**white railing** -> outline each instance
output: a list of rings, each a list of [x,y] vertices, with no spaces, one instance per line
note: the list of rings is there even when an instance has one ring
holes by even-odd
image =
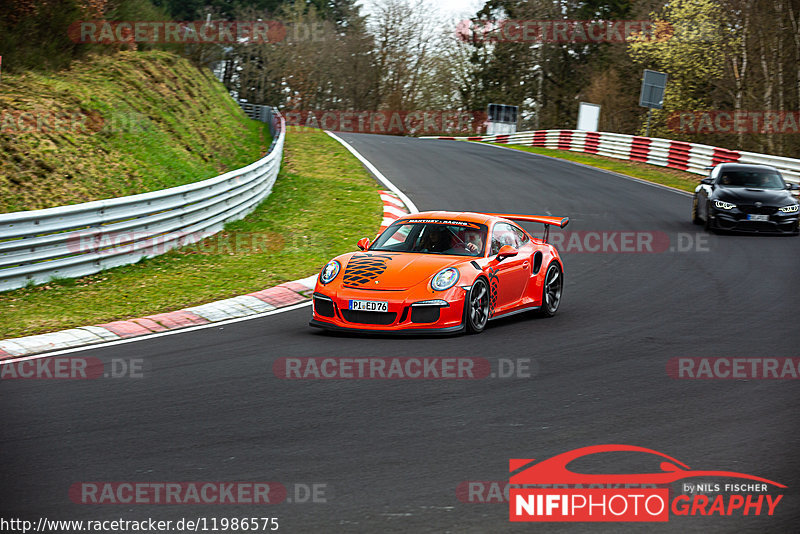
[[[142,258],[162,254],[175,247],[196,242],[222,230],[225,223],[243,218],[269,195],[279,172],[285,136],[285,121],[276,113],[276,130],[268,155],[245,167],[202,181],[159,191],[74,205],[39,210],[0,214],[0,291],[46,282],[54,278],[71,278],[88,275],[106,269],[137,262]],[[257,114],[272,119],[272,110],[256,109]]]
[[[660,166],[673,168],[701,175],[708,175],[707,167],[724,162],[732,162],[770,165],[779,169],[786,180],[793,183],[800,183],[800,160],[789,158],[720,148],[707,145],[605,132],[591,132],[572,130],[537,130],[504,135],[490,135],[471,137],[429,137],[427,138],[482,141],[540,147],[590,153],[615,158],[639,161]]]

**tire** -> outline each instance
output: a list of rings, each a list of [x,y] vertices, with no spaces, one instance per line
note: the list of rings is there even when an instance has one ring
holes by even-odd
[[[551,317],[555,315],[560,304],[563,287],[563,274],[560,265],[554,260],[548,267],[544,277],[542,291],[542,302],[539,314],[544,317]]]
[[[472,285],[465,301],[465,320],[467,331],[471,334],[476,334],[482,332],[487,324],[489,313],[489,286],[484,278],[478,278]]]
[[[698,213],[697,214],[698,199],[696,195],[693,197],[692,216],[692,220],[693,224],[698,225],[702,224],[703,220],[699,218]]]
[[[710,203],[711,202],[707,203],[706,212],[706,216],[704,222],[704,229],[709,232],[714,233],[716,233],[716,231],[714,227],[713,228],[711,224],[710,209]]]

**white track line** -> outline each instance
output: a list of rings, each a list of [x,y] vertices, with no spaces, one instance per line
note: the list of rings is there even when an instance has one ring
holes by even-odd
[[[162,332],[155,333],[129,338],[60,350],[27,356],[0,360],[0,365],[13,364],[17,362],[52,357],[72,353],[107,347],[139,341],[148,340],[159,337],[177,334],[181,334],[193,331],[221,326],[233,323],[269,316],[288,311],[292,311],[303,307],[312,305],[310,300],[305,302],[300,303],[257,314],[200,325]]]
[[[324,132],[340,143],[358,159],[362,162],[367,169],[383,184],[390,190],[396,194],[407,206],[411,213],[415,213],[419,211],[412,201],[398,188],[379,171],[376,167],[357,151],[348,143],[338,136],[327,130]]]

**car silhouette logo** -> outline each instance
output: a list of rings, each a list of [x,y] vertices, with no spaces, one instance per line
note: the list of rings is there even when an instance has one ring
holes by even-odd
[[[758,207],[762,207],[762,202],[758,201],[756,203],[755,201],[755,206]]]
[[[726,477],[747,479],[767,483],[782,488],[786,486],[767,479],[751,475],[729,471],[693,470],[687,465],[665,454],[654,450],[636,446],[612,444],[584,447],[563,453],[531,465],[534,459],[509,459],[509,470],[513,473],[526,466],[522,471],[512,475],[509,482],[513,484],[667,484],[683,479],[694,477]],[[661,472],[625,474],[589,474],[577,473],[568,469],[567,465],[576,459],[603,452],[641,452],[658,456],[667,460],[660,463]]]

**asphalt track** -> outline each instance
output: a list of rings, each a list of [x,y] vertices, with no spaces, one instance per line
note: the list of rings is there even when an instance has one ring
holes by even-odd
[[[111,359],[142,358],[146,367],[142,378],[61,381],[0,380],[2,490],[0,516],[34,519],[178,519],[182,517],[277,517],[284,532],[497,532],[501,531],[794,532],[800,519],[800,388],[798,380],[674,380],[665,372],[668,359],[687,356],[798,357],[799,238],[707,235],[689,222],[690,197],[563,161],[467,143],[341,134],[423,210],[436,209],[569,215],[571,231],[641,231],[669,237],[669,249],[652,253],[563,251],[566,284],[560,312],[550,320],[524,315],[493,322],[482,335],[441,338],[352,337],[327,334],[308,328],[309,308],[203,330],[88,350],[74,355]],[[509,524],[507,504],[460,503],[455,490],[462,481],[507,481],[508,458],[547,458],[572,449],[603,443],[633,444],[661,451],[697,469],[732,470],[776,480],[789,486],[773,517],[672,517],[667,524]],[[288,381],[275,378],[271,366],[278,357],[337,356],[476,356],[490,360],[529,358],[535,372],[531,378],[467,380]],[[77,505],[68,500],[69,485],[80,481],[272,481],[326,485],[325,503],[288,503],[259,507],[244,505]],[[657,470],[616,457],[585,466],[598,472]]]

